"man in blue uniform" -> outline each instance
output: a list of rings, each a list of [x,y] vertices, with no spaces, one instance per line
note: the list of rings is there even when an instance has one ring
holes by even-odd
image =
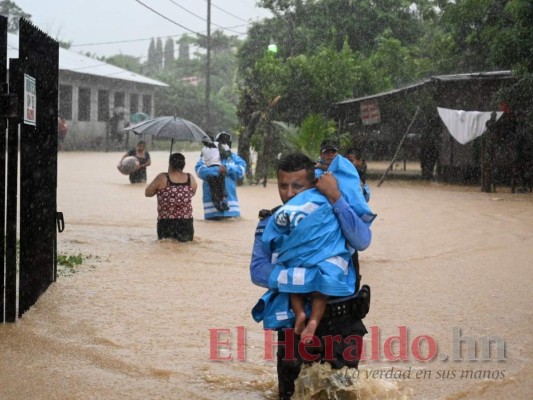
[[[321,346],[315,349],[317,358],[312,361],[326,360],[336,369],[344,367],[357,368],[362,348],[362,336],[368,332],[361,320],[369,309],[370,291],[366,285],[358,292],[356,288],[360,282],[355,282],[352,295],[342,298],[330,298],[324,315],[316,331],[316,335],[321,341]],[[289,154],[280,161],[277,174],[279,194],[282,202],[285,203],[302,191],[315,187],[326,197],[331,204],[347,243],[357,251],[362,251],[370,245],[372,236],[369,227],[355,212],[342,196],[335,177],[331,174],[324,174],[315,181],[315,164],[303,154]],[[293,341],[295,349],[288,349],[283,345],[278,345],[277,362],[279,396],[281,400],[290,399],[294,391],[294,381],[298,377],[304,357],[298,351],[299,338],[296,334]],[[259,215],[260,219],[256,231],[250,269],[251,279],[254,284],[268,288],[269,277],[275,266],[272,259],[272,252],[264,248],[261,237],[271,215],[270,210],[262,210]],[[294,335],[293,330],[282,329],[278,331],[278,343],[284,343],[289,335]],[[341,340],[323,340],[327,336],[341,338]],[[349,268],[356,268],[356,277],[358,267],[350,263]],[[346,357],[347,348],[352,356]],[[312,352],[313,348],[306,348],[307,352]],[[296,360],[288,355],[296,355]],[[354,347],[358,350],[353,354]]]
[[[221,154],[222,165],[220,166],[221,172],[225,172],[225,185],[229,210],[219,210],[215,207],[207,180],[208,176],[216,176],[217,172],[215,172],[204,164],[201,157],[194,168],[198,177],[203,180],[203,196],[204,218],[207,220],[217,220],[225,218],[236,217],[240,217],[240,208],[236,190],[238,181],[244,177],[246,169],[246,162],[239,156],[232,152],[228,152],[225,157]],[[225,144],[231,147],[231,137],[229,133],[225,132],[221,132],[216,136],[215,141],[221,144]]]

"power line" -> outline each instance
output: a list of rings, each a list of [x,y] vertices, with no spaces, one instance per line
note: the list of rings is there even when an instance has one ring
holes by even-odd
[[[192,12],[179,4],[172,0],[169,0],[171,3],[182,9],[192,15],[196,17],[205,22],[207,22],[208,21],[204,18]],[[211,25],[213,25],[224,30],[226,30],[241,35],[244,33],[240,32],[234,31],[228,28],[226,28],[211,22]]]
[[[223,9],[211,3],[211,6],[231,16],[244,22],[249,22],[245,20]],[[204,2],[207,2],[207,0],[204,0]]]
[[[97,42],[71,44],[70,47],[92,46],[99,45],[106,45],[115,44],[128,43],[146,41],[153,39],[153,37],[148,38],[130,39],[113,41]],[[182,37],[188,33],[176,35],[158,35],[157,37],[171,38]],[[238,25],[229,28],[236,28],[245,26],[247,25]],[[240,36],[248,34],[246,33],[239,33]]]
[[[87,46],[98,45],[114,44],[127,43],[134,42],[147,41],[153,39],[153,37],[150,38],[134,39],[115,41],[98,42],[88,43],[75,44],[71,44],[71,47]],[[170,35],[164,36],[168,38],[173,37],[180,37],[186,34],[182,34],[178,35]]]
[[[145,38],[143,39],[135,39],[127,40],[115,41],[99,42],[87,43],[75,44],[71,44],[70,47],[90,46],[99,45],[118,44],[123,43],[127,43],[145,41],[153,39],[154,38]]]
[[[192,33],[194,33],[199,36],[206,36],[202,34],[202,33],[194,31],[184,26],[169,18],[150,7],[139,0],[134,0],[137,2],[147,8],[151,11],[165,19],[170,22]],[[206,20],[187,10],[190,13],[205,21],[207,21]],[[172,3],[184,9],[185,10],[184,8],[180,6],[176,3],[174,1],[170,0]],[[238,34],[241,35],[245,34],[247,33],[237,32],[233,31]],[[216,25],[217,26],[223,29],[227,29],[226,28]]]
[[[204,18],[196,14],[189,10],[177,3],[172,0],[168,0],[172,3],[178,7],[182,9],[188,13],[204,21],[207,21]]]
[[[160,16],[170,22],[192,33],[194,33],[200,36],[204,36],[203,35],[188,28],[184,26],[169,18],[150,7],[139,0],[134,0],[151,11],[156,14]]]
[[[155,37],[149,37],[151,38],[146,38],[132,39],[112,41],[98,42],[82,43],[74,44],[70,44],[70,47],[93,46],[98,45],[108,45],[115,44],[128,43],[146,41],[152,40]],[[186,33],[182,34],[176,35],[159,35],[156,37],[168,38],[172,38],[181,37],[188,34]],[[248,34],[246,33],[241,33],[240,36]],[[244,25],[234,26],[239,27]]]
[[[134,0],[137,2],[163,18],[176,25],[183,28],[190,32],[195,34],[200,37],[205,37],[205,35],[199,32],[196,32],[184,26],[169,18],[150,7],[145,4],[139,0]],[[225,44],[225,43],[221,41],[216,39],[212,39],[213,41],[218,43],[221,44]]]
[[[108,45],[124,43],[130,43],[150,40],[154,38],[150,38],[130,39],[113,41],[97,42],[75,44],[71,44],[70,47],[94,46],[99,45]],[[211,24],[223,29],[235,33],[240,36],[248,35],[246,32],[242,32],[234,31],[233,28],[238,28],[248,26],[250,22],[232,14],[225,10],[213,4],[212,6],[246,23],[245,25],[237,25],[228,27],[224,27],[213,23]],[[204,32],[196,32],[172,20],[155,10],[138,0],[134,0],[140,4],[147,8],[158,15],[179,26],[187,30],[200,36],[205,36]],[[175,2],[172,0],[168,0],[172,3],[192,15],[206,22],[206,20]],[[179,35],[162,35],[162,37],[180,37],[186,34],[181,34]]]
[[[94,46],[99,45],[108,45],[124,43],[131,43],[151,40],[154,38],[141,38],[137,39],[131,39],[112,41],[71,44],[70,47]],[[139,0],[135,0],[135,1],[159,16],[176,25],[184,29],[201,37],[205,37],[204,32],[197,32],[190,29],[167,17]],[[243,36],[248,33],[234,31],[230,28],[237,28],[247,26],[251,23],[241,18],[236,16],[217,6],[213,5],[216,8],[242,21],[246,22],[246,25],[238,25],[230,27],[223,27],[216,24],[212,24],[222,29],[237,33],[238,36]],[[196,17],[206,22],[206,20],[190,11],[173,1],[169,0],[175,5],[181,8]],[[164,35],[164,37],[170,38],[181,37],[187,34],[187,33],[176,35]],[[212,40],[216,43],[224,43],[214,38]]]

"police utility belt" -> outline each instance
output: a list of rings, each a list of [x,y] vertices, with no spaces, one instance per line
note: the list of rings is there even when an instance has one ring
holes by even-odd
[[[324,314],[323,319],[332,319],[336,320],[353,319],[362,319],[366,317],[370,307],[371,293],[369,285],[363,285],[354,296],[347,298],[330,299],[327,304]]]

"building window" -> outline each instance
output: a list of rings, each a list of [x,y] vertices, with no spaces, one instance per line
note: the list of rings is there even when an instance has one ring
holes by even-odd
[[[78,99],[78,121],[90,121],[91,89],[89,88],[79,87],[78,92],[79,90]]]
[[[109,118],[109,92],[106,90],[99,90],[98,93],[98,121],[107,121]]]
[[[133,114],[138,112],[139,110],[139,95],[137,94],[131,93],[130,96],[130,113]]]
[[[125,93],[123,92],[115,92],[114,97],[114,106],[115,108],[120,107],[124,107],[125,105]]]
[[[146,114],[150,115],[152,114],[151,110],[152,106],[152,96],[150,95],[143,95],[142,100],[142,112],[146,113]]]
[[[70,120],[72,119],[72,85],[59,85],[59,114],[63,116],[65,119]]]

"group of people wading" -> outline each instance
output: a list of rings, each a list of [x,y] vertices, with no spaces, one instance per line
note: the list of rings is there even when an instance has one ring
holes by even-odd
[[[361,357],[362,339],[367,331],[362,321],[370,307],[370,287],[361,284],[358,253],[368,248],[372,239],[370,227],[375,217],[368,204],[370,192],[365,180],[366,166],[359,151],[353,148],[340,155],[338,144],[333,140],[326,140],[321,143],[319,161],[315,162],[302,153],[291,153],[280,158],[277,169],[277,182],[281,205],[260,211],[250,263],[251,282],[267,290],[251,311],[254,320],[263,322],[264,328],[276,330],[278,337],[277,367],[279,399],[290,399],[295,392],[295,382],[304,363],[327,362],[335,369],[344,367],[357,368]],[[246,162],[231,150],[231,135],[221,131],[213,141],[206,141],[200,157],[195,166],[196,175],[202,180],[204,217],[207,221],[239,217],[240,209],[236,191],[238,181],[245,177]],[[171,238],[184,242],[193,240],[194,232],[192,209],[192,199],[197,189],[197,182],[191,174],[184,172],[186,158],[180,153],[172,153],[169,158],[168,171],[158,174],[145,190],[146,197],[157,196],[158,219],[157,234],[159,239]],[[141,179],[131,183],[146,183],[146,167],[150,165],[150,157],[143,144],[124,155],[139,157]]]

